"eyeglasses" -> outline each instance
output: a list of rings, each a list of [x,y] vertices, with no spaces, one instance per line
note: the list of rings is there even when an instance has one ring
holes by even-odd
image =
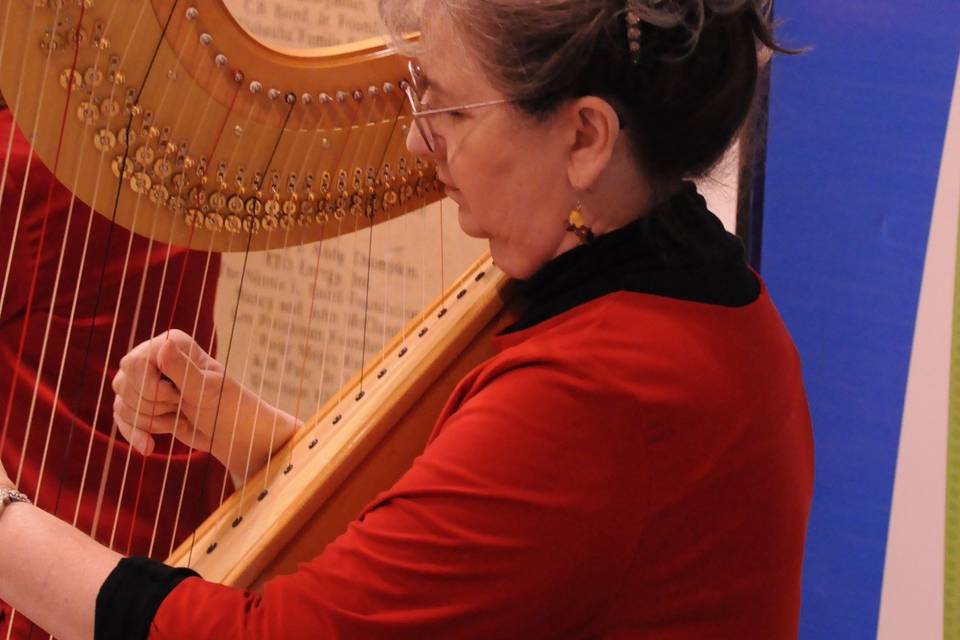
[[[436,138],[428,118],[435,115],[480,108],[515,102],[511,99],[502,99],[435,109],[424,109],[422,102],[422,96],[426,89],[426,81],[421,68],[415,61],[409,61],[408,66],[410,79],[404,88],[412,110],[413,119],[430,152],[436,152]]]

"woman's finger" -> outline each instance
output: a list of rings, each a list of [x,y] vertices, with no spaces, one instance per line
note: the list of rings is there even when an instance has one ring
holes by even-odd
[[[180,394],[168,380],[158,379],[151,383],[141,384],[135,383],[121,371],[115,378],[112,386],[117,397],[122,397],[129,406],[139,408],[140,412],[155,415],[177,410],[181,401]]]
[[[159,418],[170,417],[177,415],[176,406],[168,411],[164,411],[157,414],[152,413],[144,409],[144,407],[134,407],[127,404],[125,400],[119,396],[113,398],[113,412],[119,415],[130,424],[138,428],[155,433],[169,433],[162,428],[168,424]]]
[[[139,429],[135,428],[121,416],[114,411],[114,421],[117,426],[120,433],[129,444],[133,448],[145,456],[152,454],[155,447],[155,440],[151,435]]]
[[[114,414],[121,417],[126,423],[139,430],[155,434],[166,434],[173,433],[175,429],[184,427],[177,425],[178,421],[186,421],[175,412],[168,412],[162,415],[152,415],[137,411],[128,405],[119,396],[115,398],[113,406]]]
[[[177,413],[180,408],[179,402],[155,402],[141,397],[137,397],[136,394],[119,394],[115,396],[115,401],[119,401],[128,407],[133,412],[145,416],[158,416]]]
[[[211,446],[211,440],[209,436],[195,429],[183,414],[170,414],[162,416],[145,416],[136,414],[121,402],[115,400],[113,416],[119,431],[128,442],[136,449],[145,455],[152,453],[155,445],[153,434],[170,434],[191,448],[204,451],[209,451]]]

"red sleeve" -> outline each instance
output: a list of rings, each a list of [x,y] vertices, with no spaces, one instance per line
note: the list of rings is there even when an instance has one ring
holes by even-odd
[[[172,591],[160,607],[152,625],[151,639],[244,637],[249,638],[487,638],[592,635],[590,624],[601,616],[619,590],[638,543],[646,483],[636,408],[627,396],[554,366],[527,366],[499,376],[461,406],[444,424],[437,437],[396,486],[381,496],[320,557],[302,565],[296,574],[271,580],[260,596],[189,578]],[[589,413],[580,399],[589,396]]]

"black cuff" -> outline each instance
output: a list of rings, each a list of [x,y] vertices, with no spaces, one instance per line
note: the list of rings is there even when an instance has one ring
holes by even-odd
[[[95,619],[95,640],[147,640],[153,620],[160,606],[169,593],[184,580],[190,577],[200,577],[197,573],[189,569],[174,568],[147,558],[123,558],[110,574],[99,591],[96,602]]]

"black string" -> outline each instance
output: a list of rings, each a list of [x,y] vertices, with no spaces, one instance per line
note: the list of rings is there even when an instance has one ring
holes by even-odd
[[[218,393],[217,403],[214,414],[213,429],[210,435],[211,449],[216,436],[218,419],[222,404],[223,393],[227,377],[226,367],[230,360],[235,334],[241,300],[241,293],[243,289],[254,232],[252,225],[248,233],[247,246],[245,250],[239,285],[238,292],[224,364],[224,372]],[[295,107],[297,101],[289,100],[289,108],[266,165],[260,175],[262,181],[266,179]],[[198,502],[202,505],[206,497],[207,487],[209,483],[212,455],[207,455],[204,461],[203,477],[198,498]],[[196,543],[197,531],[193,530],[187,558],[187,566],[191,566],[193,551]]]
[[[124,183],[125,170],[129,159],[130,137],[134,116],[132,109],[126,127],[126,143],[119,170],[119,175],[105,248],[92,315],[93,318],[98,315],[102,298],[106,271],[108,266],[121,194]],[[170,24],[179,0],[174,0],[140,86],[137,97],[142,93]],[[84,351],[80,375],[80,384],[75,397],[82,398],[86,387],[87,373],[95,329],[95,325],[91,325]],[[64,454],[60,468],[64,468],[69,457],[73,442],[78,415],[74,413],[68,432]],[[56,499],[53,511],[55,516],[58,511],[66,474],[61,474],[58,484]],[[97,214],[91,205],[90,210],[91,216]],[[96,406],[99,406],[101,400],[98,396]],[[117,508],[121,508],[119,498]],[[90,425],[95,430],[97,425]],[[78,496],[78,502],[83,496]]]
[[[368,257],[364,309],[364,315],[362,335],[361,358],[359,388],[361,396],[364,392],[363,388],[366,358],[366,348],[369,318],[369,302],[372,265],[373,234],[375,222],[376,211],[372,208],[370,215],[370,231],[368,243]],[[404,108],[401,100],[400,110],[393,119],[393,124],[378,166],[382,168],[389,150],[390,142],[395,134],[400,114]]]

